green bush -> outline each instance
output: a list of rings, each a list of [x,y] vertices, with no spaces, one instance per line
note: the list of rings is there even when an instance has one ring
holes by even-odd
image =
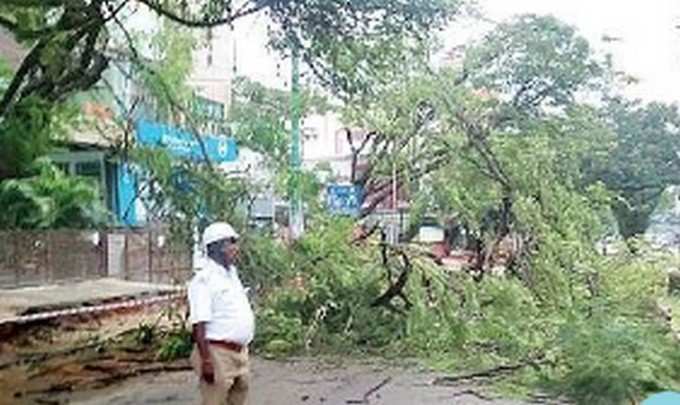
[[[64,228],[93,228],[104,225],[109,221],[109,215],[101,201],[97,190],[85,179],[67,176],[46,160],[41,160],[36,163],[34,168],[35,172],[32,177],[0,181],[0,205],[3,209],[0,219],[0,229],[41,229]]]
[[[281,283],[292,275],[293,271],[292,253],[281,243],[273,239],[270,235],[266,235],[255,233],[244,233],[241,245],[241,259],[239,273],[245,284],[259,288],[270,288]]]
[[[158,358],[163,361],[170,361],[189,357],[193,348],[191,333],[188,329],[173,329],[164,336],[160,344],[157,354]]]
[[[320,348],[346,350],[361,347],[382,347],[399,338],[403,329],[403,322],[400,316],[382,308],[374,308],[371,304],[385,288],[384,274],[371,250],[359,249],[350,245],[352,222],[324,218],[290,251],[282,253],[277,246],[272,249],[265,243],[260,242],[260,246],[274,251],[274,261],[279,268],[270,268],[268,280],[263,277],[263,296],[258,303],[258,346],[288,352],[308,348]],[[247,257],[258,259],[258,254],[249,253]],[[251,269],[254,263],[246,264]]]
[[[262,348],[267,354],[279,355],[288,354],[300,349],[304,346],[303,335],[303,321],[291,311],[287,311],[281,307],[277,307],[273,305],[258,312],[257,317],[258,330],[255,339],[255,345]]]
[[[680,357],[677,352],[677,345],[661,333],[656,325],[619,318],[594,318],[575,322],[564,325],[559,341],[563,371],[548,379],[555,391],[565,394],[580,404],[607,405],[625,404],[640,400],[646,393],[675,388],[680,377]]]
[[[419,357],[449,368],[475,370],[492,369],[501,365],[529,364],[504,381],[523,392],[535,390],[537,381],[544,382],[541,387],[584,404],[617,404],[643,397],[649,391],[673,388],[680,375],[680,360],[674,343],[653,313],[657,303],[664,295],[665,257],[650,255],[604,257],[578,244],[565,244],[558,238],[545,240],[541,251],[534,255],[524,277],[488,275],[476,282],[466,273],[446,270],[410,250],[412,269],[405,291],[409,305],[398,302],[394,309],[373,306],[374,302],[388,287],[379,244],[373,240],[360,247],[350,244],[352,223],[323,219],[300,241],[289,249],[271,242],[256,241],[258,247],[267,251],[251,253],[252,265],[268,267],[256,275],[264,291],[258,302],[258,321],[257,346],[269,354],[284,355],[310,349],[343,352],[359,350]],[[394,280],[399,261],[391,257]],[[271,262],[266,261],[266,252],[273,252]]]

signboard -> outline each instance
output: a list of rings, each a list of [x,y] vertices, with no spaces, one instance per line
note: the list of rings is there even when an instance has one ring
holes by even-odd
[[[329,212],[333,214],[341,215],[358,216],[360,211],[362,199],[362,191],[359,186],[349,185],[329,185],[327,191],[327,204]]]
[[[170,126],[143,120],[137,122],[137,141],[140,145],[152,147],[159,147],[164,148],[170,152],[173,156],[198,160],[202,160],[204,156],[200,143],[192,133],[181,129]],[[202,139],[206,154],[210,160],[216,163],[223,163],[236,161],[238,158],[237,144],[233,138],[215,136],[213,135],[202,135]]]
[[[136,125],[136,142],[143,146],[164,148],[174,157],[190,159],[199,161],[204,159],[204,154],[200,143],[192,133],[175,127],[145,120],[139,120]],[[138,172],[128,164],[124,162],[118,166],[117,181],[117,218],[124,224],[130,226],[138,225],[145,221],[144,207],[139,195],[139,183]],[[238,159],[238,151],[236,141],[232,138],[209,135],[202,135],[203,144],[205,148],[205,154],[212,162],[219,164],[233,162]],[[187,176],[179,171],[173,174],[172,180],[175,186],[186,192],[192,192],[192,186]]]
[[[418,234],[418,241],[424,243],[434,243],[443,242],[445,237],[444,231],[441,227],[435,226],[420,226]]]

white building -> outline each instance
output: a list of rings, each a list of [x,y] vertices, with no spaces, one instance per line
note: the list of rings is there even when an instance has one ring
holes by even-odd
[[[207,29],[194,29],[190,31],[194,37],[195,43],[192,59],[192,70],[187,84],[193,88],[198,96],[219,104],[221,108],[220,115],[225,118],[231,99],[231,84],[234,72],[234,43],[230,26],[224,25]],[[154,51],[150,40],[161,28],[163,21],[156,13],[140,3],[133,3],[125,9],[124,19],[126,28],[128,32],[148,41],[147,43],[137,43],[137,50],[145,57],[153,59],[158,50]],[[124,50],[127,49],[127,37],[113,27],[113,48]]]
[[[234,72],[233,37],[230,27],[224,25],[200,32],[198,40],[198,45],[193,54],[193,70],[188,82],[198,95],[204,98],[221,104],[223,109],[222,117],[226,117],[231,102],[232,92],[232,81]]]

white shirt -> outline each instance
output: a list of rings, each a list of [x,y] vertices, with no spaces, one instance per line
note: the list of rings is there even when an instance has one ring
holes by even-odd
[[[213,340],[224,340],[246,345],[252,341],[254,334],[255,318],[245,290],[239,278],[235,267],[231,266],[229,271],[211,259],[207,259],[202,264],[202,270],[195,274],[189,285],[188,294],[190,309],[190,323],[195,324],[201,322],[206,322],[206,338]]]

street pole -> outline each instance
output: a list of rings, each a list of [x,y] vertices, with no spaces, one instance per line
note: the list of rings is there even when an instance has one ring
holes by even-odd
[[[301,170],[301,145],[300,122],[300,69],[299,50],[296,44],[292,43],[291,96],[291,106],[290,110],[291,118],[291,153],[290,160],[291,168],[290,197],[290,236],[295,240],[301,237],[304,231],[304,220],[300,186]]]

